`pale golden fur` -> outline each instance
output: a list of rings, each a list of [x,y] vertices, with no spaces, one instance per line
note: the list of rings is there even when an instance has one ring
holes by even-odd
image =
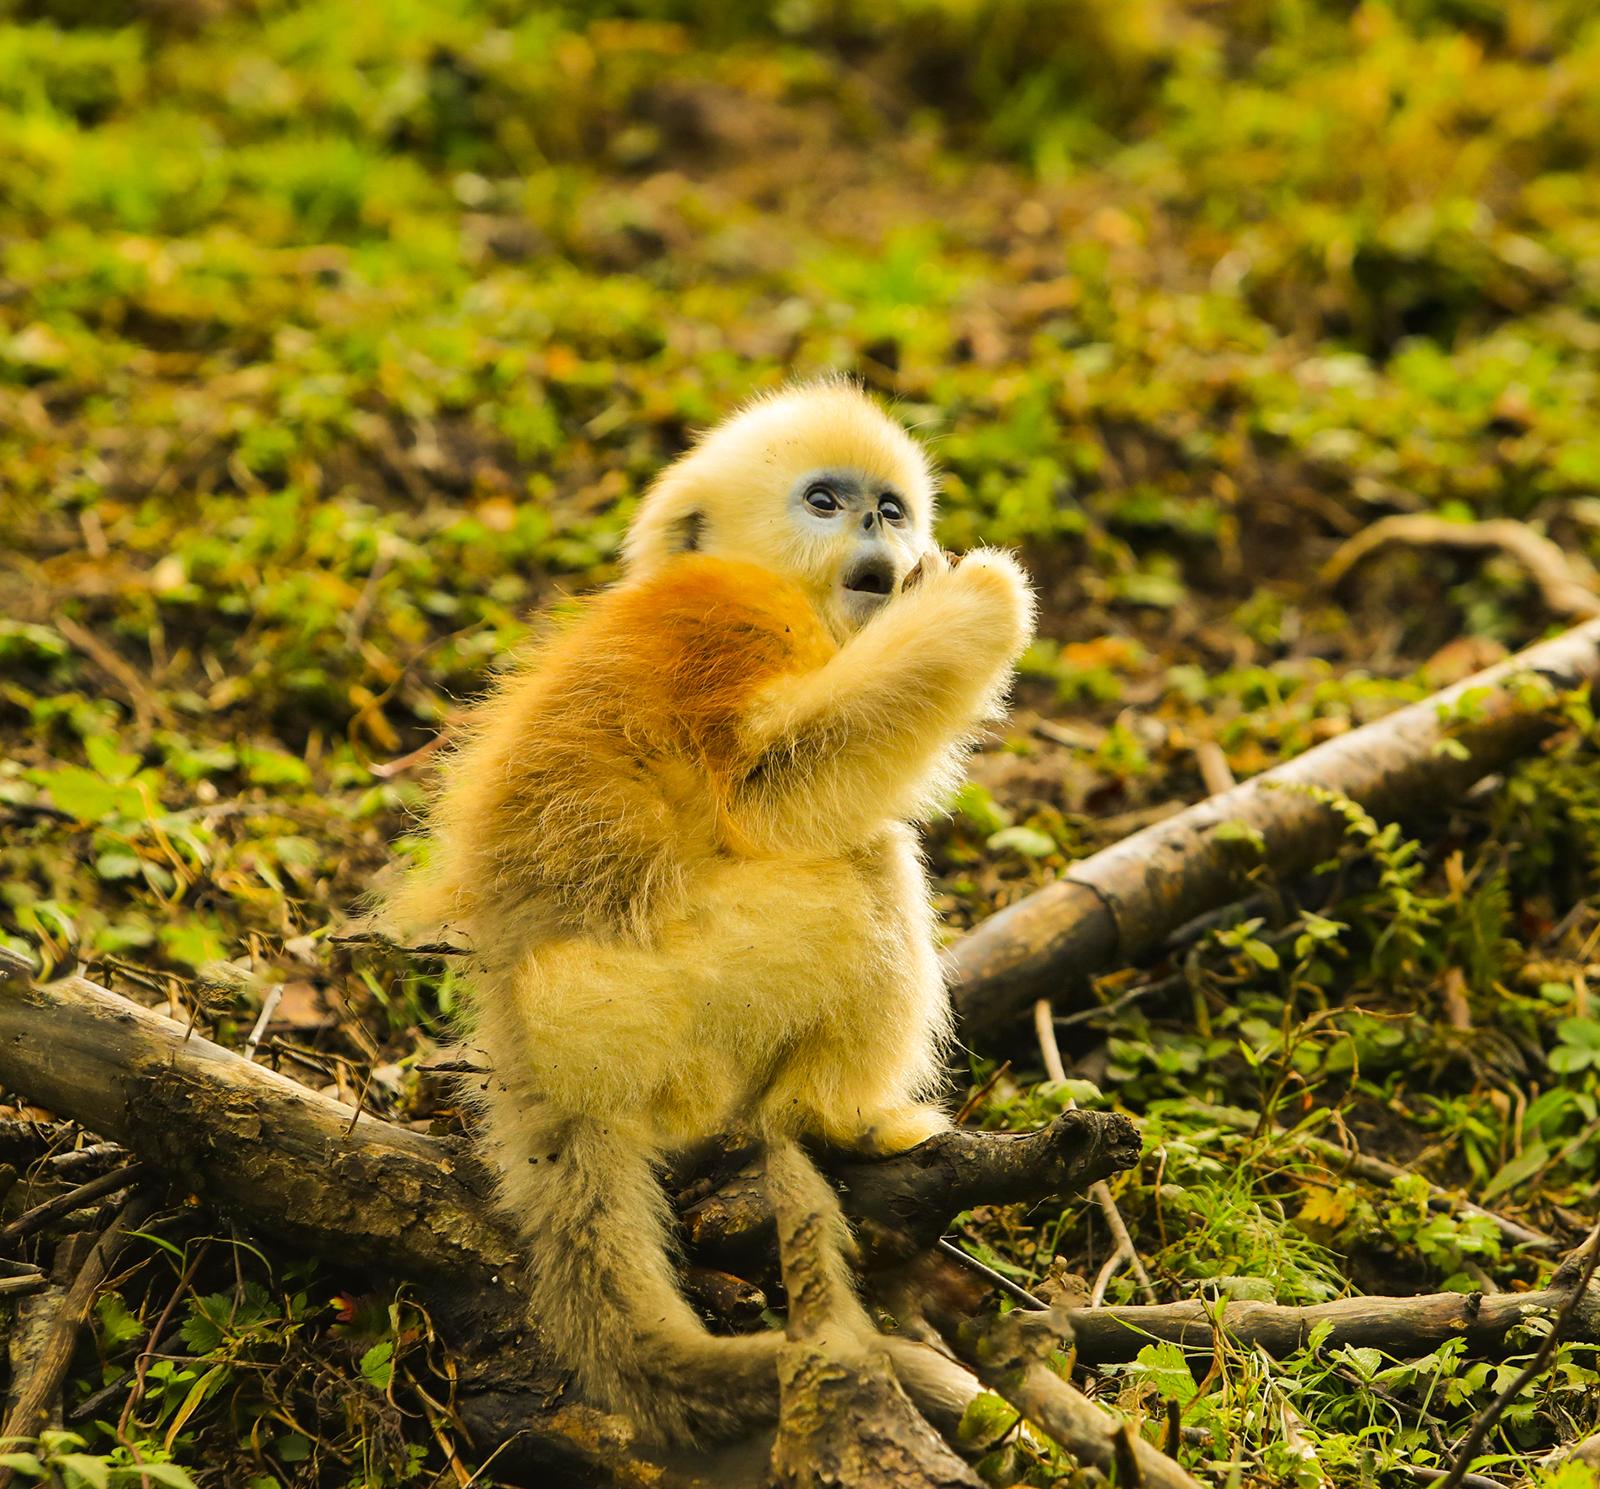
[[[996,711],[1031,628],[1031,596],[1011,558],[984,550],[950,568],[932,545],[933,485],[921,448],[852,386],[829,384],[792,390],[748,406],[664,472],[643,501],[627,540],[622,581],[589,602],[503,682],[447,765],[431,818],[432,858],[396,896],[402,920],[452,926],[472,942],[472,1038],[494,1064],[483,1102],[487,1142],[531,1255],[537,1326],[588,1396],[672,1440],[732,1432],[773,1412],[777,1334],[710,1336],[676,1288],[658,1168],[663,1155],[732,1125],[752,1126],[774,1149],[773,1177],[809,1170],[794,1142],[808,1138],[894,1151],[928,1137],[948,1120],[935,1103],[949,1021],[928,894],[911,822],[934,808],[954,779],[973,728]],[[818,468],[861,473],[862,513],[891,485],[907,511],[894,530],[882,519],[869,537],[893,569],[895,593],[880,602],[841,590],[841,571],[863,534],[794,508],[793,492]],[[919,583],[899,587],[920,559]]]

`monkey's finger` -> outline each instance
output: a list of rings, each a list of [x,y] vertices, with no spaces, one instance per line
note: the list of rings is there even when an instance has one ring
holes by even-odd
[[[952,556],[945,551],[934,548],[924,552],[902,581],[901,588],[903,593],[914,588],[931,573],[947,571],[952,566]]]

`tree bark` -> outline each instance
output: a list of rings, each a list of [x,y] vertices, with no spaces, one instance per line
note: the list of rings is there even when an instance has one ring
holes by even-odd
[[[1036,997],[1063,998],[1106,969],[1149,960],[1176,927],[1238,895],[1242,843],[1217,829],[1236,823],[1259,834],[1261,858],[1282,876],[1304,872],[1337,848],[1344,823],[1298,788],[1312,784],[1342,793],[1380,818],[1404,817],[1459,796],[1472,782],[1529,752],[1555,725],[1548,709],[1522,696],[1516,678],[1534,676],[1563,691],[1600,681],[1600,620],[1589,621],[1418,703],[1315,747],[1296,758],[1162,821],[1071,867],[1063,878],[986,919],[952,949],[953,991],[963,1034],[969,1041],[993,1036]]]
[[[952,1129],[888,1159],[825,1157],[822,1165],[839,1192],[843,1208],[856,1224],[872,1265],[891,1265],[925,1249],[944,1232],[953,1216],[976,1206],[1035,1201],[1044,1197],[1074,1194],[1138,1161],[1140,1148],[1136,1127],[1122,1114],[1066,1111],[1046,1128],[1023,1135]],[[682,1219],[696,1255],[726,1263],[746,1261],[770,1247],[773,1223],[759,1162],[751,1162],[719,1185],[712,1194],[688,1207]]]

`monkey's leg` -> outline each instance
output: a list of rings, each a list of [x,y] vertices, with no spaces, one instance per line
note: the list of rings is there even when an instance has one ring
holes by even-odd
[[[788,1228],[802,1235],[811,1264],[792,1275],[785,1257],[785,1278],[791,1315],[814,1321],[810,1331],[861,1344],[877,1334],[857,1295],[851,1266],[856,1257],[855,1243],[834,1190],[797,1142],[780,1138],[769,1143],[766,1158],[766,1185],[773,1212],[779,1218],[780,1236]],[[827,1323],[818,1329],[814,1324],[825,1319]]]
[[[710,1335],[678,1289],[671,1252],[668,1202],[656,1176],[655,1153],[638,1135],[591,1117],[579,1117],[520,1133],[523,1163],[505,1163],[504,1194],[527,1245],[532,1274],[533,1321],[557,1358],[573,1370],[585,1398],[628,1416],[654,1437],[677,1442],[736,1436],[751,1426],[775,1418],[777,1406],[776,1358],[783,1339],[776,1332],[723,1339]]]
[[[767,1186],[782,1238],[786,1230],[801,1237],[805,1264],[796,1268],[790,1255],[783,1258],[791,1319],[801,1321],[802,1333],[836,1356],[852,1362],[872,1352],[885,1356],[900,1384],[930,1422],[946,1435],[954,1435],[967,1407],[983,1390],[977,1379],[942,1351],[908,1337],[879,1334],[857,1296],[851,1266],[856,1248],[833,1189],[799,1145],[789,1140],[771,1143],[767,1156]]]

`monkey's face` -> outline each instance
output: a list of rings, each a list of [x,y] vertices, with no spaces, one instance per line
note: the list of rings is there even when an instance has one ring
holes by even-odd
[[[631,527],[625,550],[632,573],[646,575],[678,553],[698,552],[756,563],[803,587],[831,632],[843,641],[885,606],[923,555],[933,547],[934,488],[922,448],[858,389],[846,383],[832,382],[797,388],[753,403],[705,437],[658,478]]]
[[[893,481],[859,469],[824,467],[802,472],[792,483],[784,504],[792,536],[789,546],[793,566],[803,577],[826,621],[837,634],[850,634],[886,605],[932,541],[913,509],[909,495]]]

